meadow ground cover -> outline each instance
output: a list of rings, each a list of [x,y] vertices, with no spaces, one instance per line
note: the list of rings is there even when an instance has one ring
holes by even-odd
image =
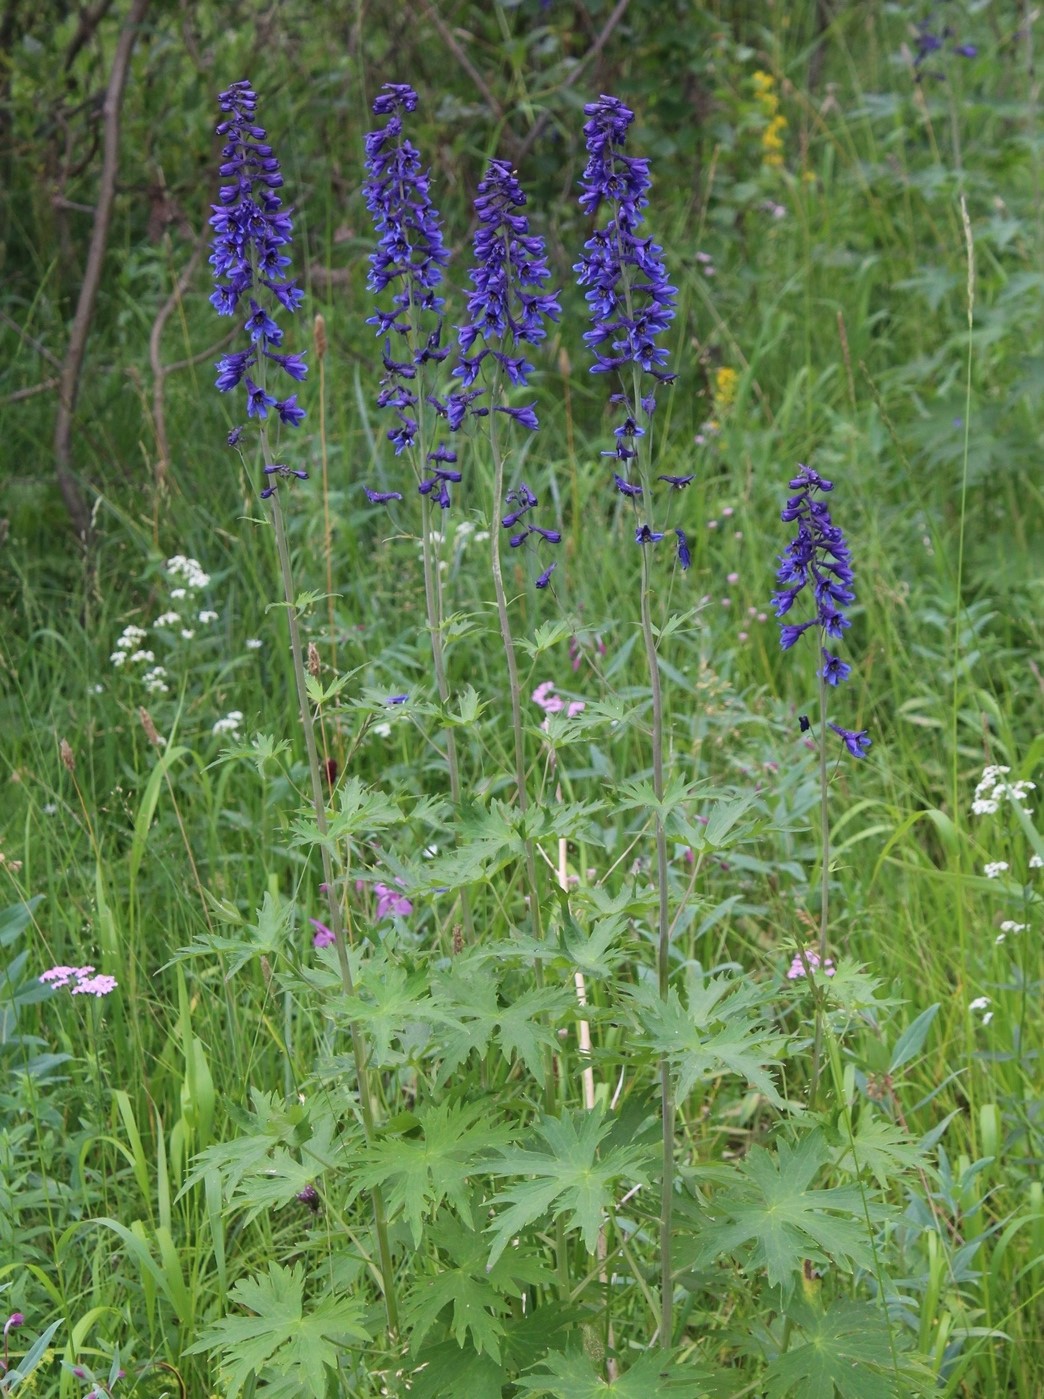
[[[0,1395],[350,1395],[1037,1396],[1043,1387],[1041,1138],[1041,492],[1042,200],[1034,12],[1024,5],[793,7],[438,4],[407,22],[394,11],[200,6],[175,16],[137,1],[123,14],[12,13],[0,104],[4,465],[0,951]],[[119,172],[96,300],[85,308],[91,256],[110,158]],[[91,330],[70,390],[78,322]]]

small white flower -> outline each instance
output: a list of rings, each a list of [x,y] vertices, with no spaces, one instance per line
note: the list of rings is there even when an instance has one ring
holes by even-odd
[[[171,589],[170,594],[171,598],[177,600],[183,600],[187,595],[187,590],[181,586],[177,588]]]
[[[248,638],[245,642],[245,646],[247,650],[258,650],[262,648],[264,642],[259,638]]]
[[[1005,920],[999,925],[1003,934],[1017,934],[1027,930],[1030,924],[1009,920]]]
[[[208,624],[218,620],[218,612],[204,608],[199,614],[198,620],[202,624]]]
[[[150,694],[164,694],[169,692],[169,688],[165,682],[166,672],[163,666],[156,666],[143,676],[145,687]]]
[[[990,1004],[990,998],[986,996],[981,996],[972,1000],[969,1005],[969,1010],[974,1011],[985,1011]]]
[[[194,629],[186,628],[182,628],[180,634],[182,639],[187,640],[191,640],[195,635]]]
[[[91,691],[95,694],[104,694],[104,686],[100,683],[96,683],[91,687]]]
[[[127,652],[120,650],[116,650],[110,656],[110,663],[117,668],[123,666],[127,658]]]
[[[991,1021],[993,1017],[993,1011],[987,1011],[982,1018],[982,1022],[983,1026],[988,1025]]]
[[[423,854],[427,858],[433,858],[437,855],[439,850],[438,846],[434,844],[430,844],[424,848]]]
[[[485,530],[477,532],[474,537],[474,542],[477,544],[487,542],[490,537],[489,531]]]
[[[1029,857],[1029,868],[1040,868],[1044,867],[1044,857],[1035,853]]]
[[[198,561],[183,555],[175,555],[167,561],[166,568],[168,573],[173,577],[181,579],[188,588],[195,590],[205,587],[210,581],[210,576],[205,573]]]
[[[391,726],[386,721],[373,725],[371,732],[377,736],[384,738],[390,736],[391,732]]]
[[[154,654],[151,650],[141,649],[130,655],[129,659],[131,663],[149,663],[154,662],[155,658]]]
[[[179,614],[175,611],[168,611],[157,617],[154,625],[160,627],[173,627],[179,624],[181,619]]]
[[[1008,871],[1010,865],[1005,861],[995,861],[985,864],[984,871],[985,876],[990,879],[998,878],[1001,874]]]
[[[56,803],[52,802],[47,802],[42,808],[43,813],[50,816],[57,813],[58,807]]]
[[[216,721],[211,729],[214,735],[225,733],[236,735],[243,720],[243,713],[237,710],[230,711],[228,715]]]

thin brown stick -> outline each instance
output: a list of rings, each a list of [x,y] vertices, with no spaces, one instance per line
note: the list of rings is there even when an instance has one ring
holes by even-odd
[[[86,266],[62,370],[54,437],[55,468],[59,487],[76,534],[87,544],[91,532],[91,517],[72,469],[72,428],[88,337],[102,274],[115,196],[119,157],[120,116],[131,56],[149,0],[131,0],[130,8],[116,47],[102,109],[104,133],[103,161]]]

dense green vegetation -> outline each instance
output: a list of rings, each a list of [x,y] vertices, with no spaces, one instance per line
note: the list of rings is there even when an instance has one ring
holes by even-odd
[[[119,110],[113,207],[94,304],[82,303],[105,181],[106,93],[133,5],[12,4],[0,15],[0,391],[5,445],[0,513],[0,1322],[7,1320],[0,1395],[367,1395],[1021,1396],[1040,1395],[1044,1234],[1040,1071],[1044,838],[1035,822],[1043,765],[1041,400],[1044,198],[1035,12],[1019,4],[516,4],[142,6]],[[541,429],[504,437],[507,485],[526,479],[561,541],[546,591],[532,550],[502,548],[522,726],[519,793],[510,677],[490,569],[495,467],[480,419],[464,429],[452,509],[438,512],[389,443],[367,273],[374,237],[361,188],[372,101],[388,80],[417,88],[408,134],[423,156],[449,248],[444,345],[466,317],[476,187],[493,155],[516,167],[562,308],[514,405],[535,403]],[[653,184],[642,230],[661,244],[678,311],[661,338],[678,381],[657,391],[654,471],[695,478],[656,500],[692,550],[684,571],[671,539],[639,548],[632,502],[613,490],[613,383],[589,372],[588,309],[573,272],[593,225],[578,205],[585,105],[606,93],[634,109],[628,153],[649,158]],[[282,319],[287,351],[309,352],[302,427],[273,435],[281,460],[310,474],[265,502],[252,422],[239,454],[224,445],[243,401],[213,388],[214,364],[243,339],[208,303],[207,220],[218,193],[217,93],[246,76],[282,167],[303,309]],[[873,740],[860,761],[823,729],[813,638],[784,651],[770,599],[793,526],[779,518],[800,462],[835,482],[829,505],[852,550],[856,596],[828,718]],[[329,831],[317,820],[287,618],[301,626]],[[39,981],[56,964],[116,979],[104,996]],[[656,773],[650,644],[662,686],[663,782]],[[310,920],[344,922],[345,939],[317,948]],[[533,693],[548,683],[572,709],[547,714]],[[278,533],[284,522],[294,581],[287,606]],[[371,505],[364,484],[405,498]],[[76,373],[77,303],[87,333]]]

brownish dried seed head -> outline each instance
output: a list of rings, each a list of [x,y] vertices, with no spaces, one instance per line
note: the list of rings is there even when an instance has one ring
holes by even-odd
[[[452,947],[454,956],[460,955],[463,949],[463,934],[462,925],[458,923],[453,927]]]
[[[151,744],[158,747],[162,746],[163,741],[157,730],[151,715],[145,706],[141,706],[138,710],[139,719],[147,738]]]
[[[569,377],[571,373],[571,361],[565,346],[560,346],[558,353],[558,370],[564,377]]]
[[[272,976],[272,969],[271,964],[266,955],[262,954],[260,958],[260,964],[263,976],[267,987],[271,988]]]
[[[321,672],[321,663],[319,651],[315,643],[310,641],[307,650],[307,666],[309,673],[313,678],[318,679]]]
[[[59,749],[60,759],[64,767],[72,774],[75,770],[75,759],[72,748],[64,737],[60,742]]]
[[[314,319],[313,331],[316,356],[319,360],[326,354],[328,344],[324,317],[318,313]]]

